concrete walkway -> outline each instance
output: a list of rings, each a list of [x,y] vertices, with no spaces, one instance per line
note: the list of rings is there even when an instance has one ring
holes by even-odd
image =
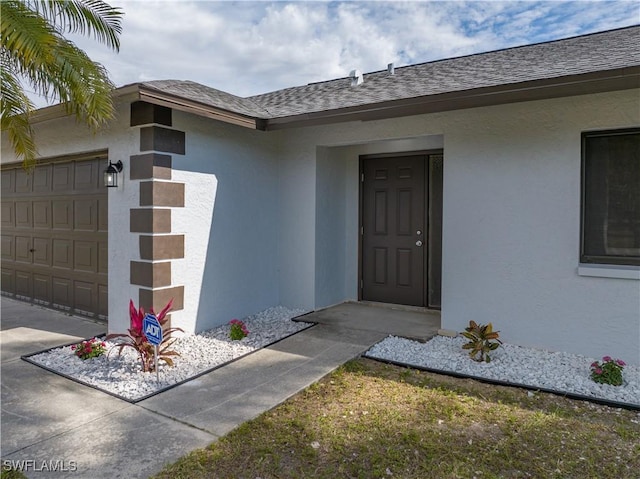
[[[80,318],[68,316],[2,297],[0,342],[1,354],[1,457],[4,462],[31,461],[26,476],[32,478],[72,477],[93,478],[146,478],[194,449],[205,447],[240,424],[276,406],[347,361],[355,357],[389,334],[425,339],[436,334],[440,322],[438,313],[399,310],[348,303],[314,313],[304,318],[320,324],[217,370],[134,405],[64,378],[21,360],[21,355],[86,338],[105,332],[105,325]]]

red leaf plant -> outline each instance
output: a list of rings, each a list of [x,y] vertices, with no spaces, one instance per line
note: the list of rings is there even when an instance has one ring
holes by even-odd
[[[143,331],[143,320],[145,313],[143,308],[136,309],[132,299],[129,306],[130,318],[130,327],[127,334],[121,333],[110,334],[104,339],[108,340],[119,339],[119,343],[112,347],[109,353],[114,349],[118,349],[118,356],[122,353],[123,348],[130,347],[136,351],[141,361],[143,372],[149,372],[153,371],[155,367],[154,354],[154,346],[147,339]],[[157,316],[156,316],[163,330],[163,340],[158,346],[158,359],[162,360],[170,366],[174,365],[172,357],[179,356],[178,352],[169,349],[176,340],[170,336],[176,331],[185,332],[180,328],[165,328],[165,325],[168,320],[167,314],[170,310],[173,303],[173,299],[172,298]],[[152,307],[149,311],[154,315],[155,313]]]

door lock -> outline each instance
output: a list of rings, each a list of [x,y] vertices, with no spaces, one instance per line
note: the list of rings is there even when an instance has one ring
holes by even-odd
[[[423,244],[424,243],[420,240],[419,240],[415,242],[416,246],[421,247]]]

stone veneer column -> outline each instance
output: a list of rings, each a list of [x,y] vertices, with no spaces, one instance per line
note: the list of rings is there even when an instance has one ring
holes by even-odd
[[[172,233],[171,224],[172,208],[185,207],[185,184],[171,181],[172,175],[172,158],[169,154],[185,155],[185,133],[171,128],[172,124],[172,109],[139,101],[131,104],[131,127],[140,127],[140,148],[141,154],[130,156],[130,180],[139,180],[139,208],[131,208],[130,213],[130,233],[139,233],[139,251],[140,261],[130,261],[130,284],[140,286],[138,304],[147,310],[153,307],[155,311],[161,310],[169,300],[173,299],[173,311],[183,310],[184,298],[184,285],[176,284],[172,274],[172,260],[184,258],[185,239],[183,234]]]

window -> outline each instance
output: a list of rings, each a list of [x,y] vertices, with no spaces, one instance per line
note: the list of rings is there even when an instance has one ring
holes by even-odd
[[[582,133],[582,231],[581,262],[609,264],[640,265],[640,129],[622,130]]]

